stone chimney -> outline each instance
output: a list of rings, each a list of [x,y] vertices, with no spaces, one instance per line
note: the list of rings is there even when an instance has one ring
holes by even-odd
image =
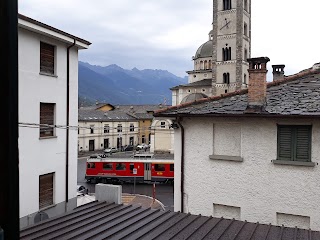
[[[267,72],[268,72],[267,67],[267,63],[271,60],[267,57],[261,57],[257,58],[251,58],[246,60],[249,62],[249,70],[248,68],[249,76],[248,98],[248,107],[251,108],[258,107],[262,107],[265,103],[266,98]]]
[[[273,81],[279,80],[283,80],[284,78],[284,71],[285,65],[272,65],[273,71]]]

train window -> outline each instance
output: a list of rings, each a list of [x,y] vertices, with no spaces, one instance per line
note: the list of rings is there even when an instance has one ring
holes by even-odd
[[[155,164],[155,171],[165,171],[165,165],[163,164]]]
[[[106,170],[112,170],[113,168],[112,163],[103,163],[103,169]]]
[[[130,173],[133,173],[134,165],[134,163],[130,163]]]
[[[88,163],[87,166],[87,168],[95,168],[95,163]]]
[[[174,164],[170,164],[170,171],[174,171]]]
[[[117,163],[116,166],[116,170],[126,170],[126,165],[123,163]]]

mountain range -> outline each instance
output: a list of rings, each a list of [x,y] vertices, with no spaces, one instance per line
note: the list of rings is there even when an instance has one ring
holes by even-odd
[[[136,68],[130,70],[121,68],[120,66],[114,64],[107,66],[92,65],[88,63],[79,61],[79,105],[90,105],[96,102],[104,102],[116,105],[117,104],[135,105],[142,104],[160,104],[171,105],[171,100],[172,96],[170,88],[179,85],[187,83],[187,76],[183,78],[175,75],[165,70],[149,69],[140,70]]]

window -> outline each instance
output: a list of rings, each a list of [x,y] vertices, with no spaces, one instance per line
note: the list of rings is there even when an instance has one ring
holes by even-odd
[[[170,164],[170,171],[174,171],[174,164]]]
[[[133,173],[134,165],[134,163],[130,163],[130,173]]]
[[[113,167],[112,163],[103,163],[103,170],[112,170],[113,168]]]
[[[161,128],[165,128],[165,122],[161,122],[160,125]]]
[[[222,57],[223,61],[226,61],[231,60],[231,47],[225,47],[227,48],[223,48],[222,51]]]
[[[130,132],[133,132],[134,130],[134,124],[132,122],[130,125]]]
[[[156,167],[154,168],[156,172],[157,171],[165,171],[165,165],[163,164],[155,164],[154,166]]]
[[[42,42],[40,42],[40,72],[43,73],[54,75],[54,64],[55,58],[54,54],[55,50],[55,47],[49,44]]]
[[[248,0],[244,0],[244,10],[248,12]]]
[[[105,124],[104,127],[104,133],[109,133],[110,129],[109,124]]]
[[[54,136],[54,116],[55,104],[51,103],[40,103],[40,137],[45,137]]]
[[[231,8],[231,0],[223,0],[223,10],[230,10]]]
[[[117,132],[122,132],[122,124],[118,124],[117,128]]]
[[[247,76],[248,75],[244,74],[244,84],[247,84]]]
[[[278,125],[278,145],[277,158],[278,160],[295,161],[300,161],[311,162],[311,126],[304,126],[298,125],[294,126]]]
[[[48,173],[50,174],[40,175],[39,178],[39,209],[40,209],[53,205],[53,185],[54,173]]]
[[[116,166],[116,170],[126,170],[126,165],[123,163],[117,163]]]
[[[230,84],[230,74],[228,73],[224,73],[223,76],[223,83],[226,84]]]
[[[247,61],[248,57],[248,51],[245,47],[244,52],[244,60]]]
[[[87,163],[87,167],[88,169],[93,168],[95,168],[95,163]]]
[[[94,132],[94,125],[90,125],[90,133],[93,134]]]
[[[244,23],[244,35],[247,36],[248,36],[248,30],[247,23]]]

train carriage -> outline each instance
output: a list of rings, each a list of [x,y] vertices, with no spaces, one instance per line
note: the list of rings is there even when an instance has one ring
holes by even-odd
[[[88,158],[87,160],[86,173],[85,177],[88,182],[96,183],[99,182],[107,183],[110,182],[131,182],[135,180],[137,182],[169,182],[173,183],[174,177],[174,160],[168,159],[154,159],[146,157],[146,158],[139,156],[139,158],[103,158]]]

